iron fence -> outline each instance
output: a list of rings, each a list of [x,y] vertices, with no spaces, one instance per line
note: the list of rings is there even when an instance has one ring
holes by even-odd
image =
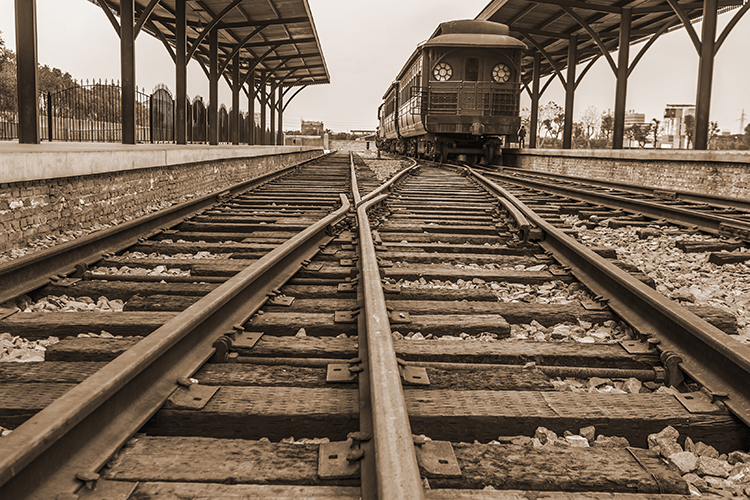
[[[119,85],[99,82],[90,84],[79,84],[59,92],[39,94],[39,119],[40,137],[49,141],[104,142],[122,142],[122,93]],[[138,142],[165,143],[175,143],[176,103],[170,91],[161,84],[150,94],[136,90],[136,138]],[[188,143],[206,143],[208,139],[208,110],[199,95],[191,102],[186,100],[187,138]],[[2,114],[0,118],[0,140],[18,140],[18,120],[16,114]],[[229,112],[222,104],[218,113],[219,143],[230,143],[233,126]],[[248,143],[250,119],[240,114],[239,142]]]

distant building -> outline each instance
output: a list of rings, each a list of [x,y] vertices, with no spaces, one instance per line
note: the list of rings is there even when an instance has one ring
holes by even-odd
[[[662,125],[661,145],[665,148],[686,149],[688,146],[688,140],[685,123],[685,119],[688,115],[695,117],[695,105],[668,104],[665,110]]]
[[[645,113],[638,113],[633,110],[626,112],[624,119],[624,129],[625,133],[624,140],[625,138],[624,144],[628,147],[640,147],[639,143],[631,138],[631,135],[627,132],[635,126],[641,127],[641,130],[646,130],[646,128],[651,126],[651,123],[645,121]]]
[[[323,122],[307,121],[301,119],[301,135],[306,136],[322,136],[324,132],[324,126]]]

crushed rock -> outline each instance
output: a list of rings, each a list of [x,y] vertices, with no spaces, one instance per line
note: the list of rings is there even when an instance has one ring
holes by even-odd
[[[17,336],[13,336],[9,333],[0,333],[0,362],[39,362],[44,361],[44,354],[48,346],[58,343],[59,339],[56,337],[50,337],[46,339],[30,340]]]
[[[564,222],[574,227],[578,232],[578,240],[587,246],[602,246],[615,248],[619,259],[635,266],[655,281],[657,291],[679,303],[714,306],[732,313],[738,321],[738,340],[750,345],[750,265],[743,263],[719,265],[708,262],[710,252],[686,253],[676,247],[676,242],[717,242],[722,241],[712,236],[700,233],[686,234],[680,228],[655,224],[647,226],[660,234],[646,239],[639,239],[637,232],[641,228],[633,227],[613,228],[597,227],[589,230],[574,214],[560,217]],[[750,252],[748,248],[742,247],[739,252]]]

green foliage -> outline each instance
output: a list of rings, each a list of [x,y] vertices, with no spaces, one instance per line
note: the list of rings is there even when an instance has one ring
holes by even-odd
[[[610,141],[614,125],[614,119],[611,113],[608,110],[606,113],[602,114],[600,126],[600,130],[606,140]]]
[[[687,136],[687,142],[688,148],[692,147],[695,129],[695,116],[687,114],[684,118],[684,124],[685,132]]]
[[[626,136],[632,140],[637,142],[640,148],[644,148],[647,143],[651,142],[651,136],[653,125],[651,124],[635,124],[626,130]]]
[[[15,115],[17,109],[16,78],[16,70],[15,55],[13,51],[7,49],[0,33],[0,117],[10,117]]]

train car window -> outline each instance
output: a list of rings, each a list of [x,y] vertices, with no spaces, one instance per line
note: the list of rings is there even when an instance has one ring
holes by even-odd
[[[453,71],[450,65],[446,63],[439,63],[434,67],[433,71],[433,75],[436,80],[441,81],[447,81],[452,77]]]
[[[492,74],[493,80],[498,83],[504,83],[509,81],[511,75],[511,71],[508,65],[501,63],[496,65],[493,69]]]
[[[479,81],[479,59],[475,58],[467,58],[465,64],[465,70],[464,81]]]

